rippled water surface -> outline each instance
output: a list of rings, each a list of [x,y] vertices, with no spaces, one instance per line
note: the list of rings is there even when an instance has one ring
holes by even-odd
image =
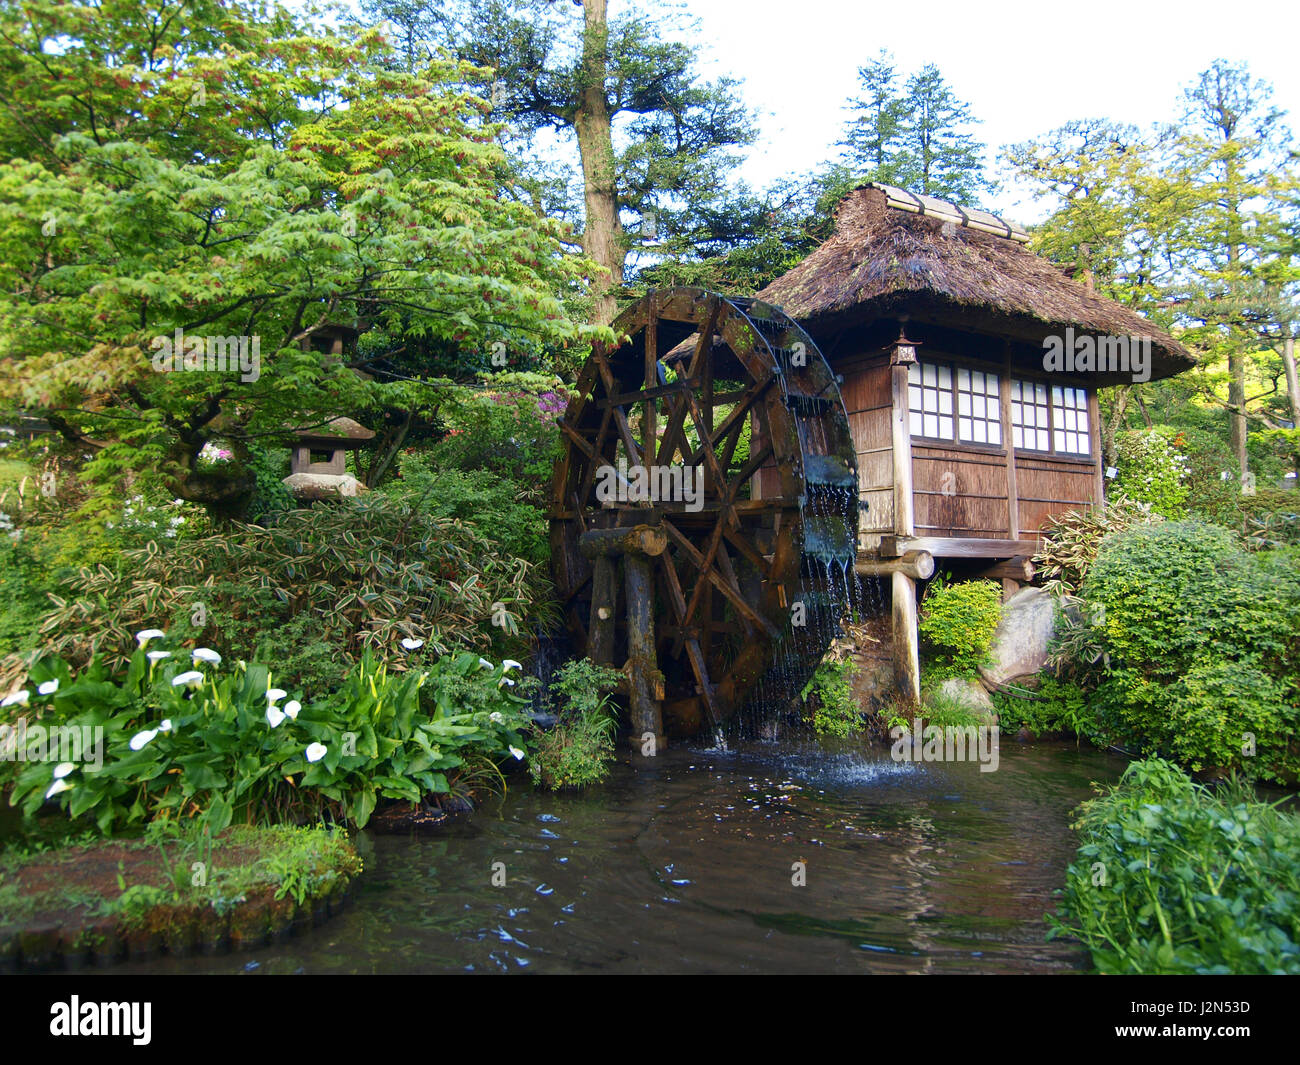
[[[1055,746],[1026,747],[1007,742],[997,772],[981,773],[977,764],[897,764],[884,749],[750,746],[731,752],[674,749],[640,770],[621,763],[607,784],[578,797],[533,793],[525,778],[516,778],[506,798],[431,834],[361,837],[367,867],[350,908],[319,929],[280,945],[228,956],[133,964],[114,971],[415,973],[445,971],[640,972],[944,972],[1065,971],[1085,967],[1086,957],[1075,944],[1044,942],[1044,917],[1075,845],[1067,824],[1070,810],[1091,793],[1090,782],[1116,780],[1123,763],[1104,755]],[[806,887],[791,884],[796,861],[806,863]],[[505,865],[505,886],[491,884],[495,862]]]

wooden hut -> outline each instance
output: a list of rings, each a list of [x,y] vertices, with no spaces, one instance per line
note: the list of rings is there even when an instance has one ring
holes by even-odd
[[[933,560],[982,560],[989,575],[1021,580],[1046,518],[1103,501],[1097,390],[1122,383],[1168,377],[1193,366],[1194,359],[1181,345],[1139,315],[1092,290],[1028,249],[1024,231],[996,217],[882,185],[869,183],[853,191],[840,207],[835,234],[809,257],[758,294],[807,329],[838,376],[858,460],[861,512],[858,572],[889,577],[891,583],[895,669],[906,694],[919,698],[916,581],[933,569]],[[778,471],[769,467],[758,480],[760,493],[777,484]]]

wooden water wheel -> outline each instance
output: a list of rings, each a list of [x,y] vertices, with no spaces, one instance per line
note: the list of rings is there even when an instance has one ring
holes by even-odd
[[[853,581],[858,501],[855,453],[837,381],[808,334],[774,306],[689,288],[651,292],[613,323],[619,343],[595,345],[561,424],[564,448],[553,475],[550,536],[556,590],[575,641],[593,661],[624,666],[635,732],[661,732],[661,712],[673,734],[690,735],[703,726],[716,728],[754,698],[797,695],[834,636]]]

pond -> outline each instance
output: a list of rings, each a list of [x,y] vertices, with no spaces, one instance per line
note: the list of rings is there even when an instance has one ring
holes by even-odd
[[[1003,744],[998,771],[985,773],[969,763],[894,763],[887,749],[826,741],[797,746],[746,745],[731,751],[677,749],[636,770],[623,759],[606,784],[577,797],[533,792],[524,776],[513,779],[507,796],[437,830],[406,836],[361,836],[367,867],[349,909],[311,933],[262,950],[209,958],[165,959],[116,967],[110,972],[407,973],[446,972],[1055,972],[1088,968],[1087,955],[1076,944],[1044,942],[1045,920],[1076,844],[1068,828],[1069,812],[1091,793],[1090,782],[1117,780],[1124,760],[1067,746]]]

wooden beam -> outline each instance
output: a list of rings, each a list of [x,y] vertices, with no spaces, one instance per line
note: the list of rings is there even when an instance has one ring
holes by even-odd
[[[900,572],[914,579],[926,580],[933,576],[935,569],[934,556],[926,551],[911,551],[897,559],[859,559],[855,565],[855,572],[862,576],[880,576]]]
[[[629,684],[633,750],[639,750],[646,733],[654,736],[657,751],[665,746],[662,721],[663,676],[658,667],[655,640],[653,562],[647,557],[630,554],[623,559],[627,605],[628,658],[624,668]]]
[[[608,556],[596,557],[593,569],[593,582],[586,652],[587,657],[598,664],[609,665],[613,660],[617,599],[617,579],[618,569],[616,560]]]
[[[1003,580],[1010,580],[1020,583],[1030,583],[1034,578],[1037,569],[1028,557],[1018,556],[1009,560],[997,562],[990,566],[979,571],[977,575],[980,578]]]
[[[893,451],[894,507],[894,532],[897,539],[910,538],[914,532],[914,502],[908,383],[909,364],[891,361],[891,420]],[[913,706],[920,705],[919,638],[915,581],[900,569],[891,574],[892,622],[892,644],[896,686],[902,698]]]
[[[667,535],[660,529],[643,524],[630,527],[621,527],[609,529],[595,529],[582,533],[578,539],[579,551],[587,558],[596,559],[627,554],[633,554],[651,557],[662,554],[668,543]]]
[[[903,536],[886,534],[882,536],[879,551],[880,556],[886,558],[896,558],[910,551],[928,551],[937,558],[977,558],[1008,559],[1020,556],[1031,556],[1037,552],[1039,543],[1035,540],[1015,540],[998,538]]]
[[[901,696],[915,707],[920,705],[919,635],[915,583],[913,579],[899,570],[892,573],[892,606],[893,658],[897,688]]]

